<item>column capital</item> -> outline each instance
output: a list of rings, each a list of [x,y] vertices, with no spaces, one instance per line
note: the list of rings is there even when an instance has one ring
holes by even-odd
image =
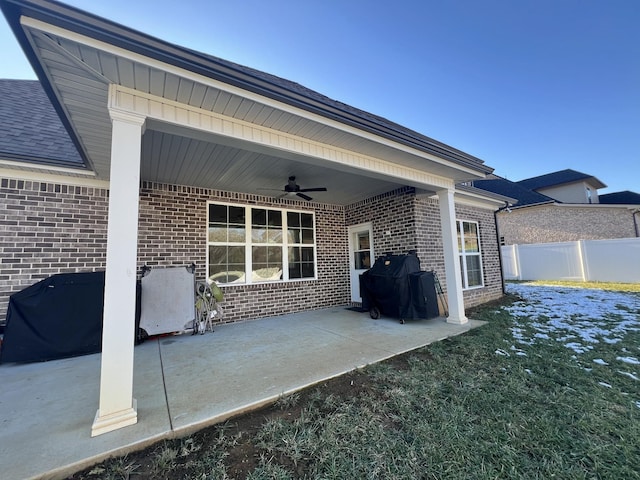
[[[110,117],[112,121],[119,121],[143,127],[146,121],[147,116],[133,112],[116,107],[111,107],[111,105],[108,109]]]

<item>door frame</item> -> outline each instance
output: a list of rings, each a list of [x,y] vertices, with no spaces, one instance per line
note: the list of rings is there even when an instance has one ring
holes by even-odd
[[[362,298],[360,297],[359,282],[359,275],[368,269],[355,269],[355,259],[354,255],[356,250],[356,246],[355,237],[357,233],[368,232],[370,245],[370,266],[372,266],[375,258],[373,239],[373,226],[372,222],[368,222],[359,224],[348,226],[349,256],[348,260],[349,264],[350,290],[351,303],[362,303]]]

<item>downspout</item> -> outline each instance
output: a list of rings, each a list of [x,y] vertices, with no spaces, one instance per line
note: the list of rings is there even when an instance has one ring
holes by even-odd
[[[495,211],[494,212],[494,221],[496,234],[496,238],[498,247],[498,256],[502,290],[503,295],[507,295],[505,282],[504,278],[503,261],[501,248],[500,235],[498,224],[497,214],[502,211],[509,209],[509,202],[505,202],[505,206]]]
[[[636,237],[640,237],[640,232],[638,223],[636,215],[639,213],[640,213],[640,209],[636,209],[632,211],[632,216],[634,225],[635,235]]]

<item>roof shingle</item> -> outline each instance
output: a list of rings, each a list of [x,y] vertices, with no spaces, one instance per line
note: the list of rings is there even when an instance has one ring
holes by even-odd
[[[516,183],[528,189],[534,190],[571,183],[583,180],[592,180],[592,182],[598,186],[595,188],[603,188],[607,186],[596,178],[590,175],[570,169],[567,169],[550,173],[522,180]]]
[[[84,163],[46,94],[38,81],[27,80],[0,79],[0,158],[75,167],[83,167]]]
[[[599,195],[599,202],[602,204],[612,204],[635,205],[640,205],[640,194],[628,190],[626,191],[614,192],[606,194]]]

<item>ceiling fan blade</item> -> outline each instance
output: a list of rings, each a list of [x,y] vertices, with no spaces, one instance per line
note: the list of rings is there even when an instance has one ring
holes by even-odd
[[[297,191],[296,195],[308,201],[311,201],[312,199],[312,197],[310,197],[302,193],[298,192]]]
[[[300,192],[314,192],[327,191],[327,188],[325,187],[319,187],[315,188],[304,188],[297,190]]]

